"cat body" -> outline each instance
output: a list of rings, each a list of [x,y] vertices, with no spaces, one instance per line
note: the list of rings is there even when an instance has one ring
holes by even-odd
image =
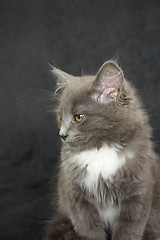
[[[62,141],[61,159],[58,183],[58,205],[57,218],[52,220],[49,225],[47,233],[46,240],[81,240],[139,240],[143,239],[147,240],[156,240],[160,239],[160,166],[157,158],[154,152],[151,140],[151,129],[148,123],[148,117],[143,109],[134,89],[129,82],[125,79],[122,71],[116,63],[112,61],[108,61],[101,67],[96,76],[90,76],[74,77],[55,68],[53,72],[57,75],[60,89],[62,89],[61,93],[57,93],[59,104],[57,111],[58,124]]]

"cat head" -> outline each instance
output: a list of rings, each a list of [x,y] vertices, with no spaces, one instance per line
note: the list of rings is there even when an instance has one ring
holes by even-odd
[[[127,139],[132,136],[139,118],[137,115],[138,101],[135,96],[134,90],[126,80],[125,80],[123,72],[116,62],[112,61],[106,61],[99,70],[96,76],[87,76],[75,77],[55,68],[53,69],[53,73],[58,77],[58,87],[55,93],[59,103],[57,110],[57,118],[60,136],[64,143],[68,144],[72,147],[81,147],[86,148],[95,147],[99,147],[104,143],[112,144],[113,143],[121,143],[127,142]]]

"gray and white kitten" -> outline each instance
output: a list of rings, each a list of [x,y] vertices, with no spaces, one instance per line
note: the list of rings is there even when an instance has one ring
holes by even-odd
[[[57,69],[52,70],[58,79],[58,88],[57,92],[59,103],[57,110],[58,125],[60,130],[60,136],[62,139],[61,162],[58,183],[58,205],[57,218],[50,221],[46,236],[46,240],[112,240],[156,240],[160,239],[160,165],[153,149],[151,138],[151,129],[148,123],[148,117],[143,109],[134,89],[129,82],[125,79],[122,71],[116,62],[112,61],[108,61],[103,64],[96,76],[87,76],[75,77]],[[62,91],[58,94],[60,88]]]

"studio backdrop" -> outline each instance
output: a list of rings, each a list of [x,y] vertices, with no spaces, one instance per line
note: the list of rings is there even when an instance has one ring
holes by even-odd
[[[98,1],[92,0],[35,0],[29,1],[21,0],[0,0],[0,240],[39,240],[43,237],[47,220],[56,210],[56,196],[53,192],[56,188],[56,180],[60,151],[60,144],[54,111],[56,104],[52,97],[55,89],[56,79],[51,73],[51,64],[73,75],[90,74],[95,74],[104,61],[111,59],[116,59],[123,70],[126,78],[130,80],[136,88],[150,117],[150,122],[153,128],[153,139],[157,153],[160,153],[160,59],[160,2],[155,0],[103,0]]]

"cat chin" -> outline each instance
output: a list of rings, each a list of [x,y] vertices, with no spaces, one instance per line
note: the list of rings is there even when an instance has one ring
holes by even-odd
[[[87,140],[80,140],[76,141],[66,141],[67,144],[71,147],[80,147],[86,144],[87,142]]]
[[[91,149],[95,148],[100,149],[102,147],[103,143],[104,142],[98,141],[93,141],[93,140],[91,137],[87,139],[86,138],[75,140],[65,140],[64,142],[72,148],[76,148],[83,149],[83,150],[85,149],[89,150],[87,149]]]
[[[69,138],[71,137],[66,138],[65,143],[69,145],[71,147],[79,147],[85,145],[88,141],[88,140],[85,136],[79,135],[76,136],[72,138]]]

